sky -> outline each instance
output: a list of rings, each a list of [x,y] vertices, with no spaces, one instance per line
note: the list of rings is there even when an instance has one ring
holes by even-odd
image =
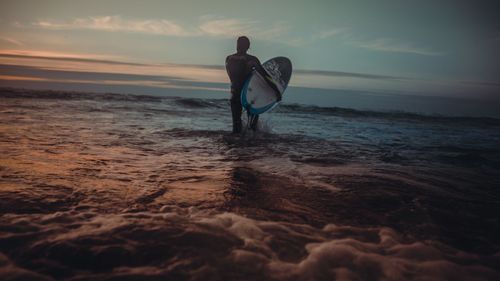
[[[236,36],[247,35],[251,41],[250,53],[259,57],[262,62],[276,56],[290,57],[294,67],[291,87],[360,91],[406,95],[437,96],[483,100],[500,100],[500,7],[499,1],[431,0],[372,0],[282,1],[278,0],[228,1],[204,1],[182,0],[162,1],[94,0],[76,1],[0,0],[0,86],[65,83],[102,84],[127,86],[143,85],[158,89],[194,87],[201,90],[223,91],[228,81],[223,66],[225,57],[234,52]],[[88,72],[86,76],[79,72]]]

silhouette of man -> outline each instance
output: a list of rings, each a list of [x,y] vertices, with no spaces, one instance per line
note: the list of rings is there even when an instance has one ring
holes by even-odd
[[[257,57],[247,54],[247,51],[250,46],[250,41],[246,36],[242,36],[237,39],[237,53],[228,56],[225,63],[226,69],[231,82],[231,97],[230,101],[232,114],[233,128],[232,132],[235,134],[242,132],[242,123],[241,116],[242,112],[241,95],[241,91],[245,82],[254,69],[256,70],[265,77],[269,76],[263,68]],[[258,119],[258,115],[256,115],[251,118],[250,128],[255,131],[257,127]],[[270,85],[278,92],[276,86]],[[281,98],[281,94],[277,94],[279,99]]]

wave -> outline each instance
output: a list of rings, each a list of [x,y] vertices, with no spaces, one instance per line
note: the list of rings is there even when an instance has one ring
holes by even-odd
[[[374,118],[383,119],[400,120],[445,123],[463,123],[461,124],[478,123],[484,125],[489,125],[500,126],[500,119],[491,117],[478,117],[456,116],[433,115],[423,114],[401,111],[384,111],[362,110],[348,108],[334,107],[324,107],[296,104],[284,104],[279,106],[279,112],[288,113],[320,114],[351,118]]]
[[[176,104],[177,104],[184,107],[191,108],[199,108],[197,109],[206,108],[211,108],[215,107],[220,108],[222,105],[224,100],[214,100],[195,98],[183,98],[179,97],[177,98],[173,98]]]
[[[434,115],[415,113],[403,111],[383,111],[365,110],[337,107],[326,107],[298,104],[288,104],[284,103],[271,112],[280,113],[307,114],[335,116],[349,118],[370,118],[414,122],[439,123],[480,126],[500,126],[500,119],[491,117],[445,116],[447,115]],[[141,101],[146,102],[153,102],[172,101],[177,105],[182,107],[195,109],[212,108],[225,108],[229,107],[227,99],[211,99],[157,96],[129,94],[111,93],[98,93],[46,90],[16,89],[18,88],[4,88],[0,90],[0,98],[33,98],[50,99],[73,100],[93,100],[135,102]]]

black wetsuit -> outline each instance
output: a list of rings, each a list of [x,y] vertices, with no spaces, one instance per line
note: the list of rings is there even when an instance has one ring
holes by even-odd
[[[245,82],[254,68],[261,73],[266,73],[257,57],[244,53],[236,53],[228,56],[226,59],[226,69],[231,82],[231,106],[233,125],[233,133],[240,133],[242,129],[242,123],[241,119],[242,109],[240,94]],[[258,119],[258,115],[253,117],[250,126],[252,130],[256,130]]]

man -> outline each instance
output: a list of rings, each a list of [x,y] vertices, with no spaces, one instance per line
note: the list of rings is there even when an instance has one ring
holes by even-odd
[[[233,128],[232,133],[237,134],[242,131],[242,122],[241,118],[242,110],[241,99],[240,101],[241,91],[245,82],[251,74],[253,69],[257,70],[264,77],[268,76],[257,57],[247,54],[247,52],[250,46],[250,41],[246,36],[242,36],[237,39],[237,53],[228,56],[225,63],[227,72],[231,82],[231,97],[230,101],[232,114]],[[255,131],[257,127],[258,119],[258,114],[250,120],[250,128]],[[277,91],[278,99],[282,98],[275,85],[270,85]]]

